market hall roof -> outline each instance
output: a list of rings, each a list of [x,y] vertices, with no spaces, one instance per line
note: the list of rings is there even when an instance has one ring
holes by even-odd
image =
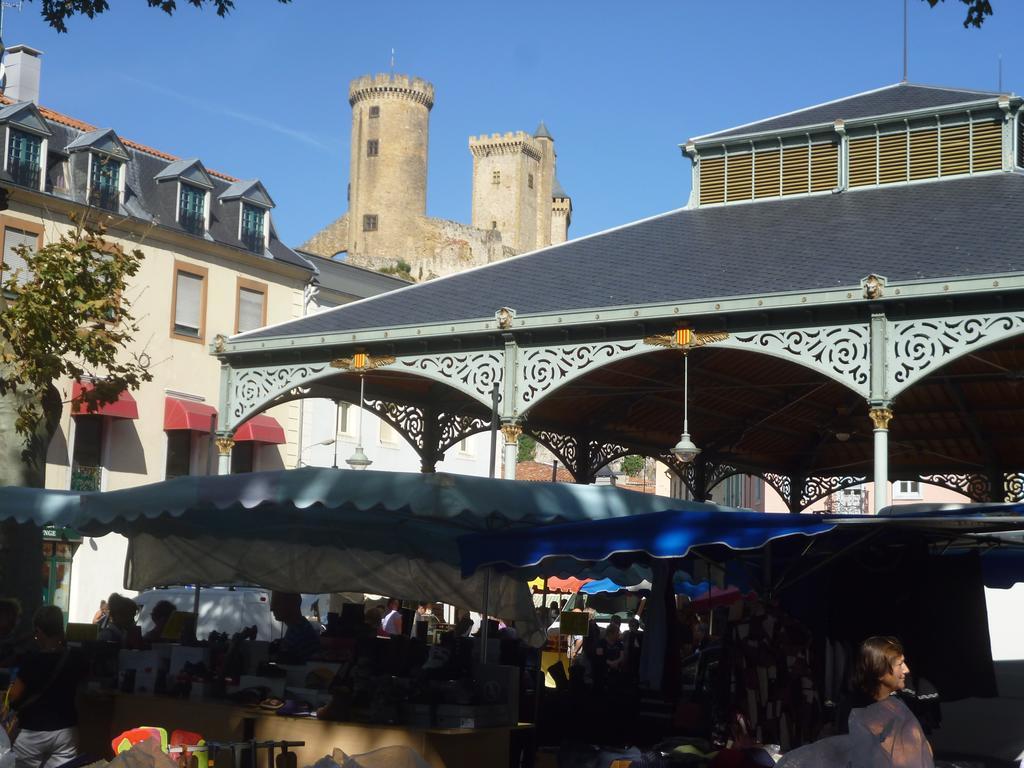
[[[509,306],[522,316],[853,287],[859,291],[860,279],[872,272],[886,277],[889,283],[1020,272],[1024,255],[1019,239],[1019,221],[1024,208],[1024,174],[1016,172],[945,179],[934,182],[676,211],[601,233],[275,326],[234,337],[237,342],[277,338],[491,319],[498,307]]]
[[[739,136],[753,135],[799,128],[827,125],[839,120],[851,120],[946,108],[954,105],[974,103],[981,101],[995,101],[1001,94],[994,92],[950,88],[908,83],[898,83],[892,85],[738,126],[730,129],[695,137],[691,141],[702,144]]]

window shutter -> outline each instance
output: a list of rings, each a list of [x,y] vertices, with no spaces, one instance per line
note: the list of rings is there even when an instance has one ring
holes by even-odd
[[[265,295],[263,292],[243,288],[239,289],[238,323],[238,333],[261,327],[264,323],[263,318],[263,311]]]
[[[177,331],[193,335],[198,337],[200,328],[201,300],[203,277],[179,271],[177,275],[175,310],[175,326]]]
[[[759,198],[777,196],[781,194],[781,151],[758,152],[755,156],[755,166],[754,197]]]
[[[972,163],[971,172],[995,171],[1002,169],[1002,127],[999,121],[986,120],[974,123],[972,127],[971,143],[972,147]]]
[[[855,187],[877,184],[877,144],[876,137],[870,136],[862,138],[853,139],[849,140],[849,187]]]
[[[940,176],[946,176],[964,174],[970,172],[970,127],[967,123],[962,125],[943,126],[941,130],[940,161]]]
[[[834,190],[839,185],[838,168],[839,158],[838,145],[830,143],[826,144],[816,144],[811,146],[811,192],[822,192]]]
[[[736,201],[751,200],[753,192],[753,156],[749,153],[733,155],[728,157],[727,189],[726,198],[729,202]]]
[[[907,161],[907,142],[908,138],[905,132],[881,135],[878,140],[878,184],[886,184],[906,181],[908,172]]]
[[[10,227],[4,227],[3,258],[5,265],[3,272],[3,280],[7,280],[7,276],[20,269],[17,281],[19,286],[28,282],[30,277],[25,260],[13,250],[19,246],[24,245],[34,250],[38,243],[38,236],[33,233]]]
[[[725,157],[716,157],[714,158],[701,158],[699,167],[700,179],[700,204],[720,203],[725,201]]]
[[[806,193],[809,187],[809,149],[806,145],[796,147],[785,147],[783,151],[782,174],[782,195]]]
[[[909,179],[913,181],[938,177],[938,131],[934,129],[921,130],[911,131],[909,139],[910,148],[909,169]]]

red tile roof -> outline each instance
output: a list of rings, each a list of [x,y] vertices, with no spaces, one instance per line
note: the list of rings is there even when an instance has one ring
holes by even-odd
[[[98,127],[48,108],[39,106],[40,114],[46,119],[85,132],[95,131]],[[119,136],[123,144],[134,149],[168,161],[174,161],[180,158],[145,145]],[[236,178],[220,172],[206,169],[209,174],[230,182],[239,181]],[[0,94],[0,104],[7,105],[15,103],[13,100]]]
[[[533,461],[525,461],[517,464],[516,469],[516,479],[521,480],[539,482],[550,482],[552,478],[552,465]],[[559,465],[557,471],[557,482],[563,482],[570,483],[574,482],[572,474],[563,466]]]

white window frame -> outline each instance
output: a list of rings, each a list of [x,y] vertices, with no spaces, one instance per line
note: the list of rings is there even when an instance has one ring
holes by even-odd
[[[923,495],[920,481],[910,481],[901,480],[893,482],[893,499],[906,500],[919,500],[923,498]],[[902,489],[904,485],[908,486],[907,490]],[[916,490],[912,490],[913,486],[916,486]]]
[[[3,165],[4,170],[9,172],[8,164],[9,158],[9,146],[12,130],[20,130],[25,133],[41,137],[40,158],[40,180],[38,191],[45,192],[46,176],[46,160],[48,157],[48,138],[23,127],[7,124],[5,133]]]

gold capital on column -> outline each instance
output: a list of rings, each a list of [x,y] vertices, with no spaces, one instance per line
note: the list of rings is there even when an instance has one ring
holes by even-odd
[[[234,439],[231,437],[217,437],[215,441],[219,454],[223,456],[230,455],[235,443]]]
[[[871,408],[869,412],[869,416],[876,430],[887,430],[890,422],[893,417],[893,412],[890,408],[882,407]]]
[[[522,427],[517,424],[504,424],[501,428],[506,444],[516,444],[522,432]]]

